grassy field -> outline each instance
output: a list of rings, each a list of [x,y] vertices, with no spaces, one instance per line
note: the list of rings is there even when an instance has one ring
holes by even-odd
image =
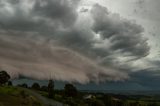
[[[3,86],[5,87],[0,87],[0,106],[45,106],[41,104],[43,103],[40,103],[38,99],[28,93],[24,90],[20,88],[15,87]]]

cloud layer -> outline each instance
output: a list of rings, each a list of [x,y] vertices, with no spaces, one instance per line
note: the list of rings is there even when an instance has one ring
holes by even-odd
[[[17,77],[21,75],[38,79],[51,79],[67,81],[75,81],[81,83],[108,81],[112,81],[123,80],[129,78],[128,74],[130,70],[127,68],[126,70],[126,61],[137,60],[146,56],[149,54],[149,47],[146,38],[143,37],[143,28],[139,25],[128,20],[120,17],[119,14],[114,14],[109,12],[106,7],[104,7],[98,4],[93,5],[90,9],[86,9],[79,4],[80,1],[70,0],[26,0],[13,2],[12,0],[3,1],[1,0],[0,3],[0,68],[8,71],[13,77]],[[82,9],[78,11],[81,7]]]

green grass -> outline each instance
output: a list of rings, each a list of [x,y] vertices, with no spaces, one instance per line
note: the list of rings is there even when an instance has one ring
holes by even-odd
[[[20,93],[20,89],[19,91],[18,88],[14,87],[6,86],[2,87],[0,87],[0,93],[1,95],[6,94],[14,95],[15,93],[15,95]]]
[[[23,89],[15,87],[3,86],[4,87],[0,87],[0,106],[43,106],[41,102],[40,104],[40,101],[36,98],[25,91]]]

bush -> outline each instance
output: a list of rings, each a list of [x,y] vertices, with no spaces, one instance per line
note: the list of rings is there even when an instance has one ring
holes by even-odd
[[[47,86],[43,86],[39,89],[42,91],[46,91],[47,93],[48,89]]]
[[[76,97],[78,92],[76,88],[76,87],[71,84],[66,84],[64,88],[65,96],[68,97]]]
[[[40,85],[37,83],[33,83],[32,87],[31,88],[36,90],[40,90]]]
[[[21,84],[16,85],[19,87],[28,88],[28,85],[25,83]]]
[[[12,86],[12,82],[10,81],[8,81],[8,86]]]

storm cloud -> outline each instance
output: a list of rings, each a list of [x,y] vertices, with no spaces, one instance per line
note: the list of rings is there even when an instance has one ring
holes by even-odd
[[[103,41],[102,42],[100,47],[106,47],[106,42],[110,43],[108,48],[112,51],[119,51],[123,54],[127,56],[131,56],[140,58],[143,57],[147,56],[149,53],[149,47],[146,41],[148,40],[142,36],[144,31],[142,27],[139,25],[137,25],[137,24],[122,18],[122,17],[119,16],[119,14],[112,14],[108,12],[107,8],[101,6],[97,4],[95,5],[94,6],[92,12],[94,20],[93,29],[97,34],[99,34]]]
[[[72,82],[73,81],[81,83],[124,80],[129,78],[128,74],[130,70],[123,70],[126,64],[121,65],[126,61],[137,60],[146,57],[149,53],[150,48],[147,43],[147,39],[143,37],[144,29],[139,25],[135,23],[123,18],[118,14],[111,13],[107,8],[102,6],[98,4],[93,5],[91,9],[86,9],[81,6],[78,0],[77,1],[73,0],[26,0],[13,2],[12,0],[3,1],[1,0],[0,3],[0,68],[7,71],[11,74],[13,78],[17,77],[21,75],[37,79],[52,79]],[[84,12],[77,10],[83,8]]]

